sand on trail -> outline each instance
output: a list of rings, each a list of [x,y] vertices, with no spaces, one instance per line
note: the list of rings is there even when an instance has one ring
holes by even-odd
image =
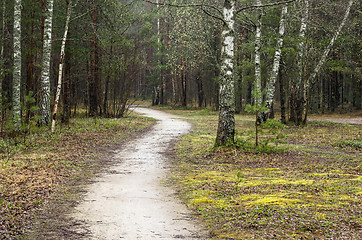
[[[115,153],[114,159],[118,163],[94,181],[87,189],[88,191],[83,201],[73,211],[72,216],[76,221],[83,223],[75,230],[79,232],[86,231],[86,239],[125,239],[129,240],[138,239],[209,239],[206,232],[192,216],[188,209],[176,198],[175,193],[172,189],[164,186],[161,182],[165,177],[167,162],[166,152],[171,142],[181,135],[186,133],[192,128],[190,124],[173,115],[150,109],[136,107],[135,111],[158,120],[157,124],[143,136],[127,143],[119,152]]]

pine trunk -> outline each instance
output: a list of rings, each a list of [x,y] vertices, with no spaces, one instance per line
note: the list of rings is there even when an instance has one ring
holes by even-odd
[[[279,82],[280,96],[281,114],[281,122],[284,124],[286,124],[286,117],[285,100],[285,91],[284,80],[282,75],[282,71],[280,67],[279,69],[279,76],[278,74]]]
[[[1,69],[5,69],[5,56],[4,52],[5,44],[5,38],[6,40],[5,33],[6,35],[5,26],[6,25],[5,16],[6,8],[5,1],[3,1],[2,8],[2,16],[1,37],[1,41],[0,58],[1,56],[0,63],[0,67]],[[3,106],[2,108],[3,100],[3,82],[4,74],[1,74],[0,77],[0,116],[1,116],[0,120],[2,120],[2,116],[3,112],[2,113]]]
[[[97,70],[96,62],[97,54],[97,35],[96,37],[97,31],[97,2],[98,1],[94,0],[93,5],[93,14],[92,18],[93,22],[93,32],[91,44],[92,52],[91,50],[90,68],[89,89],[89,116],[97,116],[98,112],[98,92],[97,88],[98,86],[97,79],[98,81]]]

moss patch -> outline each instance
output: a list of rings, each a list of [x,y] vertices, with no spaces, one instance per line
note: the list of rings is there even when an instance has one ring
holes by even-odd
[[[362,239],[362,190],[361,177],[362,153],[360,149],[347,144],[343,147],[340,143],[358,140],[362,133],[362,126],[354,125],[331,124],[324,122],[312,122],[306,128],[284,127],[283,132],[286,136],[288,151],[279,153],[259,153],[245,152],[237,148],[213,148],[215,133],[217,126],[217,113],[192,111],[172,111],[182,115],[194,124],[194,131],[182,139],[175,148],[174,168],[172,177],[184,201],[201,216],[217,239]],[[248,117],[236,115],[238,139],[249,139],[248,132],[253,130],[253,123],[243,120]]]

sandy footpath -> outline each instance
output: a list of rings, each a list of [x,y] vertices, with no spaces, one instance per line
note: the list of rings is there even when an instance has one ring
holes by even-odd
[[[135,111],[158,120],[157,124],[144,136],[129,142],[121,151],[115,153],[114,158],[118,164],[97,179],[88,187],[88,191],[83,201],[74,210],[72,216],[78,222],[85,223],[77,227],[78,232],[87,230],[90,234],[87,239],[190,239],[209,239],[206,233],[192,217],[187,208],[176,198],[173,190],[164,186],[159,182],[165,177],[167,161],[165,154],[170,143],[179,136],[188,132],[191,128],[190,124],[173,115],[154,110],[142,108],[137,108]]]

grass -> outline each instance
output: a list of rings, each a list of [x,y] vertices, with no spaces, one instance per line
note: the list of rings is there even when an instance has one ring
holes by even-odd
[[[185,203],[197,213],[209,228],[215,239],[362,239],[362,155],[360,145],[362,130],[361,125],[350,125],[313,121],[307,127],[301,128],[291,126],[283,128],[282,133],[286,135],[285,142],[272,151],[264,152],[246,151],[241,147],[227,148],[213,148],[217,126],[217,114],[204,110],[173,110],[172,112],[183,116],[194,125],[193,132],[183,137],[175,148],[174,168],[171,177]],[[248,116],[236,115],[237,138],[252,143],[253,122],[247,121]]]
[[[72,186],[79,185],[108,163],[101,157],[116,144],[118,144],[134,135],[138,134],[154,122],[150,119],[133,115],[122,119],[97,119],[77,118],[71,119],[69,127],[63,126],[57,128],[55,134],[50,134],[49,130],[34,127],[25,142],[21,142],[16,146],[1,146],[0,177],[0,239],[19,239],[33,229],[34,219],[45,214],[44,209],[46,209],[51,201],[59,201],[58,197],[67,198],[66,201],[74,201],[75,195],[71,194]],[[55,210],[62,212],[59,208]]]

